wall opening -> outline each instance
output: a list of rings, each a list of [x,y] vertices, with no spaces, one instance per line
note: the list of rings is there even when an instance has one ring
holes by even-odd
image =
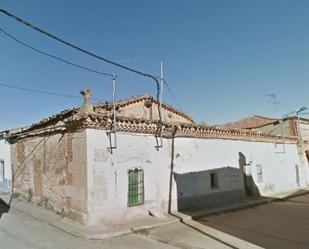
[[[0,181],[4,181],[5,179],[5,167],[4,160],[0,160]]]
[[[295,170],[296,180],[297,186],[300,186],[300,182],[299,169],[298,165],[295,165]]]
[[[263,170],[262,165],[258,164],[256,166],[257,177],[257,181],[258,183],[262,183],[263,181]]]
[[[305,152],[308,163],[309,163],[309,150],[306,150]]]
[[[214,173],[210,173],[210,180],[211,188],[216,189],[219,187],[218,176],[218,174],[213,172]]]
[[[142,205],[144,202],[144,173],[142,169],[137,169],[131,170],[128,173],[128,205],[129,207],[138,205]]]

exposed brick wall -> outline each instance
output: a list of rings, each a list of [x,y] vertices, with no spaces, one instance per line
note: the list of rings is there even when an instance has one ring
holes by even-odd
[[[14,175],[13,177],[14,191],[20,194],[25,198],[60,213],[69,212],[72,217],[72,210],[86,215],[86,147],[85,132],[69,134],[69,133],[63,135],[59,134],[22,140],[18,143],[12,144],[11,149],[12,162]]]

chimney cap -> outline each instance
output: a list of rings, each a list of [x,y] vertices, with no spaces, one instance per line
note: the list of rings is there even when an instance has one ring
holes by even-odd
[[[83,88],[85,89],[80,90],[80,94],[84,95],[91,94],[91,89],[87,88]]]

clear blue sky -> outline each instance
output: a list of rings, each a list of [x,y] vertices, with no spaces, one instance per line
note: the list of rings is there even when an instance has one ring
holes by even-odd
[[[161,59],[165,64],[165,77],[185,112],[197,120],[213,124],[234,120],[251,114],[274,115],[273,106],[267,102],[266,93],[276,93],[280,101],[279,114],[281,115],[296,109],[300,106],[309,106],[308,94],[309,70],[309,1],[303,0],[219,0],[177,0],[169,1],[163,0],[97,1],[59,0],[50,1],[32,0],[23,1],[11,0],[0,0],[1,7],[57,35],[106,57],[148,73],[159,74]],[[87,86],[93,89],[93,98],[107,100],[111,99],[111,83],[110,79],[76,69],[35,53],[0,34],[0,83],[5,83],[74,95],[78,95],[80,89]],[[122,98],[147,92],[155,96],[156,88],[151,80],[123,71],[81,54],[41,35],[5,16],[0,14],[0,25],[9,32],[38,48],[102,71],[118,74],[118,97]],[[0,129],[9,128],[31,123],[70,107],[80,105],[82,100],[44,95],[0,87],[1,94],[0,103],[1,120]],[[173,105],[173,100],[165,89],[164,100]]]

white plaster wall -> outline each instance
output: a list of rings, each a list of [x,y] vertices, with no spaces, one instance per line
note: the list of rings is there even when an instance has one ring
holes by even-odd
[[[11,164],[10,151],[10,147],[9,143],[6,143],[5,140],[0,140],[0,160],[4,160],[5,166],[5,178],[6,182],[0,182],[0,188],[5,191],[9,191],[10,190],[11,178]]]
[[[125,220],[134,216],[147,214],[148,210],[153,207],[158,207],[166,212],[168,208],[169,192],[169,184],[171,165],[172,139],[163,139],[163,147],[157,151],[155,138],[151,135],[117,133],[118,147],[111,154],[107,149],[110,145],[106,131],[91,129],[87,129],[87,187],[89,224],[96,223],[101,219],[107,220]],[[246,158],[247,163],[251,162],[252,177],[261,195],[270,196],[281,192],[290,191],[306,185],[306,180],[302,168],[300,168],[300,186],[297,185],[296,178],[295,165],[300,165],[296,144],[286,144],[285,153],[279,153],[278,146],[272,143],[251,142],[221,139],[175,138],[174,155],[174,174],[181,174],[227,168],[223,176],[219,174],[219,188],[215,190],[207,187],[209,183],[203,183],[197,187],[194,183],[185,185],[191,195],[198,195],[218,193],[222,191],[238,190],[243,183],[233,171],[239,171],[239,153],[241,152]],[[145,199],[144,205],[133,207],[127,207],[128,181],[128,170],[136,168],[144,169]],[[178,193],[175,178],[173,176],[172,197],[172,210],[177,210],[177,199]],[[257,163],[263,166],[263,179],[262,183],[257,183],[256,168]]]
[[[87,129],[87,163],[88,205],[89,223],[96,223],[98,219],[102,218],[106,220],[120,219],[125,219],[133,217],[137,215],[146,214],[151,207],[160,207],[166,210],[165,194],[168,189],[170,157],[170,141],[165,140],[163,149],[155,150],[156,143],[153,135],[140,135],[124,134],[118,133],[117,137],[118,141],[118,145],[117,149],[113,150],[113,155],[106,149],[110,146],[108,137],[105,131]],[[141,167],[144,171],[144,184],[145,198],[144,205],[127,208],[128,181],[128,170]],[[163,192],[162,188],[166,189]]]
[[[297,188],[296,178],[295,165],[300,165],[297,148],[297,144],[285,144],[285,153],[278,152],[276,145],[272,143],[252,142],[232,140],[206,139],[177,138],[175,141],[175,151],[179,156],[176,155],[174,172],[183,173],[194,171],[201,171],[207,169],[213,169],[230,166],[229,167],[239,168],[239,151],[246,157],[246,163],[251,162],[252,177],[261,194],[267,196]],[[258,164],[262,165],[263,173],[263,182],[257,183],[256,166]],[[305,176],[300,173],[300,185],[305,187],[306,183]]]

